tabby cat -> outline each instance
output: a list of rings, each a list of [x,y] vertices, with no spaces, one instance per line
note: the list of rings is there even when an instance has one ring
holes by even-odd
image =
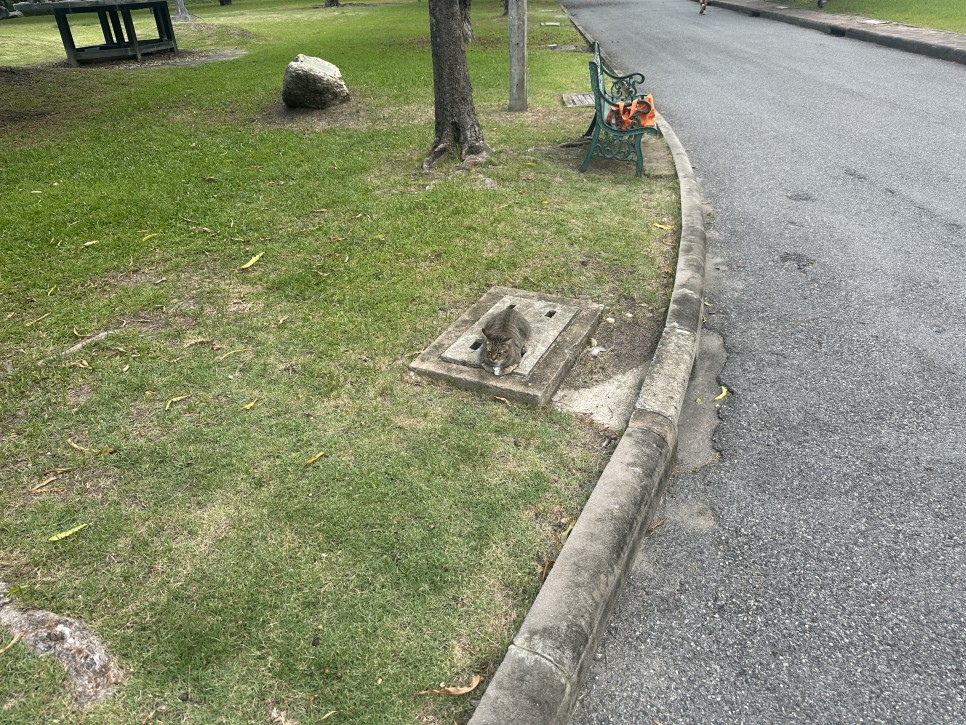
[[[530,334],[530,325],[521,313],[513,307],[508,307],[491,318],[482,329],[486,342],[481,351],[481,361],[484,368],[497,376],[510,373],[518,366],[526,352],[526,344]]]

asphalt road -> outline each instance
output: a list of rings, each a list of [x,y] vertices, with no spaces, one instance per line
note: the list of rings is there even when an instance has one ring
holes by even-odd
[[[686,146],[713,210],[707,328],[723,336],[728,355],[719,379],[729,390],[713,440],[721,461],[675,477],[660,517],[668,521],[646,540],[580,699],[572,724],[625,723],[965,723],[966,719],[966,257],[966,67],[712,8],[702,17],[688,0],[563,0],[577,21],[600,42],[615,66],[646,73],[658,107]]]

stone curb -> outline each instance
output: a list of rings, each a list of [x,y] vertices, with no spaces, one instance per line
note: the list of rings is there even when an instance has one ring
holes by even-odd
[[[668,123],[658,114],[658,124],[672,152],[680,184],[682,227],[677,270],[665,329],[653,357],[630,422],[546,580],[471,719],[469,725],[519,725],[564,724],[568,720],[619,595],[671,475],[677,444],[677,423],[696,354],[702,317],[706,234],[700,193],[688,156]]]
[[[795,8],[782,8],[762,0],[709,0],[710,5],[750,15],[787,23],[833,35],[877,44],[908,52],[949,61],[966,64],[966,35],[910,26],[886,21],[871,26],[869,20],[852,16],[830,14],[820,11]]]

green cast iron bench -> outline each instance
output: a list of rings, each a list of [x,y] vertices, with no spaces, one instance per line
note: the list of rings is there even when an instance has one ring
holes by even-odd
[[[643,154],[640,143],[644,135],[661,136],[657,126],[641,125],[639,118],[633,119],[629,128],[619,128],[607,120],[611,109],[621,104],[630,105],[635,101],[642,102],[646,94],[643,89],[645,78],[640,72],[624,75],[617,74],[604,63],[599,46],[596,41],[593,45],[594,59],[589,63],[591,83],[595,105],[594,117],[584,135],[591,138],[589,149],[579,170],[584,173],[594,157],[635,161],[637,176],[643,176]]]

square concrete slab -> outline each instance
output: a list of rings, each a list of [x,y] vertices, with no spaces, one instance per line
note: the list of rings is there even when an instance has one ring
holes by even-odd
[[[575,300],[510,288],[494,287],[409,365],[412,372],[464,389],[539,406],[547,403],[572,368],[581,349],[596,328],[603,308],[587,300]],[[517,308],[530,324],[531,331],[526,354],[518,367],[510,374],[498,377],[482,368],[480,358],[484,339],[480,330],[488,318],[509,306]]]
[[[562,99],[565,106],[570,107],[586,107],[593,108],[595,103],[593,93],[581,93],[568,93],[562,95]]]

